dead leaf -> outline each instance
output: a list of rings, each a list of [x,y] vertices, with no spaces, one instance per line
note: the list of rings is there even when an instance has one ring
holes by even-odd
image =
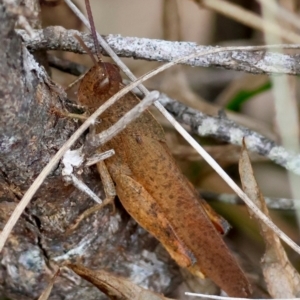
[[[59,268],[55,274],[54,274],[45,290],[42,293],[38,299],[39,300],[47,300],[49,297],[53,287],[55,281],[60,272],[60,270]]]
[[[273,298],[292,298],[299,297],[300,293],[300,277],[298,273],[291,264],[287,257],[287,256],[278,236],[268,227],[262,221],[258,219],[261,235],[263,236],[266,246],[266,250],[261,263],[264,276],[267,285],[268,291]],[[265,215],[269,217],[269,213],[263,196],[256,182],[244,139],[243,141],[243,145],[241,157],[239,163],[239,171],[244,192],[248,195],[251,200],[260,208]],[[252,215],[251,211],[249,210],[250,215]]]
[[[125,278],[115,276],[107,272],[103,271],[99,271],[91,270],[80,265],[71,264],[66,266],[71,269],[77,274],[86,280],[90,282],[109,297],[110,299],[119,300],[171,300],[171,299],[145,289],[138,286],[128,280],[124,279]]]

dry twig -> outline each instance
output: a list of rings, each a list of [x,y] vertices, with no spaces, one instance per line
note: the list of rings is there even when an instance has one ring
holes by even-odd
[[[287,150],[283,147],[278,145],[273,141],[245,127],[241,126],[226,118],[209,116],[191,108],[189,108],[182,104],[171,99],[164,94],[161,94],[160,103],[170,112],[175,116],[178,121],[190,126],[192,132],[200,136],[208,136],[234,144],[241,146],[243,137],[246,138],[248,148],[251,152],[255,152],[268,158],[277,164],[296,174],[300,175],[300,155]]]
[[[260,228],[260,232],[265,242],[265,252],[261,262],[262,269],[265,281],[267,285],[268,291],[272,298],[279,298],[288,297],[292,299],[299,295],[300,289],[299,282],[300,284],[300,276],[289,260],[280,240],[276,234],[262,222],[258,219],[258,223]],[[253,202],[270,218],[268,210],[262,194],[254,176],[253,170],[245,143],[243,142],[241,157],[239,163],[239,172],[243,189]],[[252,215],[251,211],[248,212]]]
[[[197,57],[180,63],[192,66],[215,67],[258,74],[268,74],[272,73],[279,74],[286,73],[284,74],[296,75],[300,74],[300,69],[297,55],[289,55],[265,51],[273,48],[269,46],[266,46],[253,52],[238,50],[233,47],[231,51],[215,53],[204,57]],[[152,39],[131,37],[123,37],[119,35],[109,35],[104,37],[108,44],[119,57],[132,57],[145,60],[167,62],[172,61],[184,56],[197,52],[205,51],[222,48],[218,47],[202,46],[195,43],[187,42],[176,42]],[[17,30],[17,32],[22,38],[26,45],[31,51],[44,50],[54,50],[71,51],[77,53],[85,53],[74,36],[78,35],[93,52],[93,44],[91,36],[85,33],[81,33],[75,30],[67,30],[61,27],[48,27],[42,30],[35,30],[35,37],[31,38],[24,30]],[[300,46],[296,44],[288,45],[274,45],[274,49],[299,49]],[[102,55],[108,55],[102,47],[100,48]]]

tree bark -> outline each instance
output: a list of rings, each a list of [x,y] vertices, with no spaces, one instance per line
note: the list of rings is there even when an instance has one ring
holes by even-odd
[[[45,181],[18,222],[1,254],[0,279],[0,292],[11,299],[33,299],[39,296],[58,266],[67,261],[78,262],[92,269],[103,269],[126,277],[147,288],[151,288],[160,293],[166,293],[174,288],[180,279],[177,268],[155,239],[138,226],[117,202],[117,212],[112,214],[110,208],[105,208],[83,221],[75,231],[67,234],[67,230],[81,213],[95,204],[88,197],[71,186],[66,186],[61,177],[61,165],[59,165]],[[21,39],[14,31],[16,21],[18,17],[11,8],[20,4],[20,0],[10,1],[0,0],[0,157],[0,220],[2,228],[21,197],[42,169],[77,127],[76,122],[53,114],[54,110],[63,110],[66,104],[66,93],[49,78],[44,68],[37,63],[32,55],[22,43]],[[67,269],[63,269],[54,286],[50,299],[107,299],[102,293]],[[104,198],[101,184],[96,170],[92,168],[84,171],[82,178],[85,183]]]

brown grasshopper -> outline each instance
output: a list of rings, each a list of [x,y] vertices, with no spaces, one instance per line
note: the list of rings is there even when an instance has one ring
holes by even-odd
[[[200,199],[196,191],[183,175],[177,166],[166,144],[164,131],[149,111],[146,111],[137,119],[131,123],[120,133],[100,148],[101,152],[111,149],[115,149],[115,155],[97,165],[101,178],[109,173],[115,186],[116,192],[122,204],[129,214],[144,228],[159,240],[177,263],[199,277],[208,276],[230,296],[243,297],[249,296],[251,292],[251,287],[246,277],[227,247],[222,238],[220,232],[226,231],[227,222],[217,215],[204,200]],[[91,113],[117,92],[124,87],[118,66],[110,63],[102,62],[98,53],[100,53],[91,11],[88,0],[85,0],[90,22],[96,50],[98,54],[98,60],[81,81],[78,92],[78,101]],[[102,114],[100,123],[94,126],[96,133],[102,132],[114,124],[127,112],[139,103],[137,96],[130,92],[123,97]],[[113,198],[112,194],[107,195]]]

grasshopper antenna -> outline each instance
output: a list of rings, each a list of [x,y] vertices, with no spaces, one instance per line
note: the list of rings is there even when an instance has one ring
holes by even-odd
[[[96,31],[93,17],[89,0],[85,0],[86,9],[88,17],[90,23],[90,27],[92,35],[94,41],[94,45],[96,54],[97,57],[100,62],[102,61],[100,53],[100,48],[98,42],[97,35]]]
[[[97,64],[97,60],[95,58],[93,54],[83,41],[80,36],[79,37],[76,33],[75,36],[76,40],[77,39],[81,46],[87,53],[91,58],[95,66]]]

